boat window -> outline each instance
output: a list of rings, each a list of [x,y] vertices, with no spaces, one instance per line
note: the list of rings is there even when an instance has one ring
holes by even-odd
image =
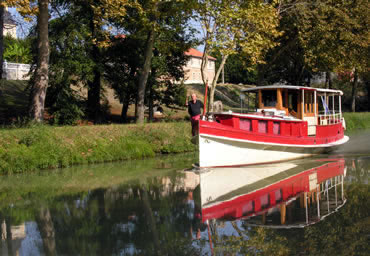
[[[248,106],[247,107],[247,111],[250,112],[250,111],[255,112],[258,107],[258,99],[257,92],[247,92],[246,95],[246,99],[244,99],[244,105]]]
[[[264,106],[267,107],[274,107],[276,106],[277,98],[277,94],[276,90],[262,90],[262,101]]]
[[[314,113],[314,93],[310,91],[305,91],[304,104],[305,102],[305,113]]]
[[[293,111],[298,112],[298,91],[296,90],[288,90],[288,106],[289,110],[295,110]]]

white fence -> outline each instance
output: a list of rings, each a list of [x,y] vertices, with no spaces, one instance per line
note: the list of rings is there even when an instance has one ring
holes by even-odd
[[[4,62],[3,67],[3,71],[2,78],[4,78],[7,80],[27,80],[29,79],[29,75],[28,74],[30,70],[31,66],[30,64],[22,64],[18,63]]]
[[[331,112],[322,114],[320,111],[319,116],[319,124],[322,125],[336,124],[342,122],[342,115],[341,113],[337,113]]]

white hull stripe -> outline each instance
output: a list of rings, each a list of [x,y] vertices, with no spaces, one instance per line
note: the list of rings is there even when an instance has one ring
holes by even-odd
[[[318,147],[324,148],[333,147],[341,145],[345,143],[349,140],[349,136],[344,136],[342,139],[331,143],[315,145],[311,145],[291,144],[271,143],[269,142],[262,142],[247,140],[232,138],[223,136],[219,136],[207,134],[201,134],[198,136],[203,137],[213,138],[217,139],[230,141],[241,142],[247,143],[264,145],[281,146],[287,147],[302,148],[320,148]]]

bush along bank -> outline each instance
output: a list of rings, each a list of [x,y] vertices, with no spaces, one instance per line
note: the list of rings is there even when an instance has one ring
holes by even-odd
[[[93,163],[152,157],[159,153],[180,153],[194,151],[196,146],[191,143],[191,128],[188,122],[176,122],[171,123],[157,123],[141,125],[113,125],[79,126],[56,127],[48,126],[36,126],[31,128],[9,129],[4,129],[0,130],[0,174],[18,173],[40,169],[64,167],[79,164]]]

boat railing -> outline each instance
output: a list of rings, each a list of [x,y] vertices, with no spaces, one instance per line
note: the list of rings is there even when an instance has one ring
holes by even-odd
[[[338,112],[326,111],[321,111],[319,114],[318,118],[319,122],[318,121],[319,125],[325,125],[336,124],[342,122],[342,114]]]

